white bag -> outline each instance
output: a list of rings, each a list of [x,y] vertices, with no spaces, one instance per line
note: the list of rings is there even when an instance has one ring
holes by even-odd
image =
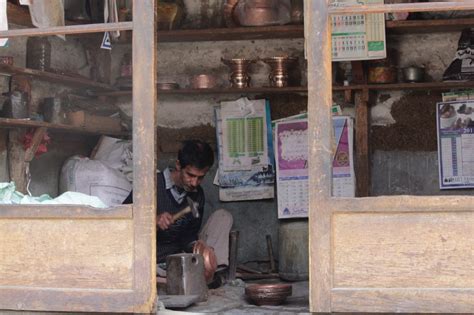
[[[127,179],[125,175],[101,161],[97,160],[91,160],[85,157],[73,156],[66,161],[63,166],[61,172],[59,187],[61,193],[68,191],[73,191],[82,193],[100,198],[106,205],[111,206],[122,204],[124,200],[128,197],[132,189],[132,185]]]

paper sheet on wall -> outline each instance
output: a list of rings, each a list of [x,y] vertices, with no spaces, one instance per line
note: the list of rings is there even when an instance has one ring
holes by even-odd
[[[250,200],[267,199],[274,198],[274,187],[275,177],[273,151],[271,133],[271,128],[269,127],[270,119],[269,105],[263,100],[256,100],[257,105],[263,102],[264,108],[263,123],[265,127],[265,131],[262,137],[266,147],[266,157],[260,159],[266,161],[266,163],[258,163],[251,165],[245,165],[239,170],[236,166],[226,169],[224,165],[226,146],[225,142],[229,139],[224,134],[225,124],[225,120],[222,115],[222,107],[215,107],[216,125],[216,130],[218,142],[219,169],[214,183],[219,185],[219,197],[221,201],[231,201]],[[241,135],[236,135],[234,129],[234,139],[245,137]],[[239,131],[244,134],[245,127]]]
[[[0,31],[7,31],[8,29],[7,9],[7,0],[0,0]],[[7,45],[8,39],[9,38],[0,38],[0,47],[3,47]]]
[[[332,39],[332,61],[338,61],[359,60],[380,59],[386,57],[385,19],[384,13],[362,14],[331,15]],[[343,6],[361,4],[383,4],[384,0],[332,0],[331,6]]]
[[[239,170],[250,170],[256,166],[268,165],[268,146],[266,140],[267,127],[266,124],[265,100],[250,100],[247,98],[242,98],[231,102],[221,102],[221,108],[220,113],[222,120],[223,158],[222,171]]]
[[[443,102],[437,103],[437,131],[439,171],[439,181],[440,189],[453,189],[474,188],[474,100],[464,100],[466,101]]]
[[[277,180],[278,218],[282,219],[284,218],[307,217],[309,205],[308,194],[308,182],[309,178],[308,167],[308,137],[307,130],[308,126],[307,119],[298,119],[294,120],[281,120],[275,124],[275,149]],[[353,160],[353,123],[351,118],[346,116],[333,117],[333,128],[335,143],[335,153],[333,158],[332,171],[332,195],[335,197],[355,197],[355,176]]]

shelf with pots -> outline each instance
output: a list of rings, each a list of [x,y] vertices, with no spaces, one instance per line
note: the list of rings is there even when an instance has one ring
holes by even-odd
[[[10,76],[17,75],[23,75],[46,81],[53,83],[57,83],[73,87],[80,87],[93,90],[100,91],[112,91],[117,90],[110,85],[103,83],[93,81],[84,77],[77,76],[73,76],[52,72],[44,71],[28,68],[19,67],[7,64],[0,64],[0,75]]]

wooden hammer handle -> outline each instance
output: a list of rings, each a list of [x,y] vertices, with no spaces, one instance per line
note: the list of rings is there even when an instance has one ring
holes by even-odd
[[[180,218],[186,214],[191,212],[191,208],[192,207],[188,206],[173,215],[172,217],[172,221],[173,223]]]

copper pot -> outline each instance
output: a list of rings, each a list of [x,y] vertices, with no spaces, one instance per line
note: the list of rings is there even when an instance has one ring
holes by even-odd
[[[197,89],[207,89],[216,87],[216,84],[217,80],[216,80],[215,76],[208,74],[200,74],[192,77],[191,82],[191,84],[192,88]]]
[[[266,58],[262,60],[271,67],[271,71],[269,77],[270,82],[270,86],[277,87],[284,87],[288,86],[288,80],[289,76],[288,74],[290,66],[294,64],[297,60],[297,58],[291,57],[274,57],[270,58]]]
[[[243,58],[234,58],[232,59],[221,59],[222,62],[228,66],[231,70],[230,79],[229,79],[232,87],[242,88],[249,87],[251,78],[248,75],[248,69],[250,65],[256,61],[252,60]]]
[[[254,304],[259,305],[278,305],[284,302],[287,297],[292,295],[292,288],[291,284],[278,283],[276,284],[256,284],[245,287],[245,294]]]
[[[395,83],[397,80],[397,68],[392,66],[373,66],[368,68],[368,83],[377,84],[377,83],[384,84]]]
[[[13,65],[13,63],[14,57],[12,56],[0,56],[0,64],[3,65]]]
[[[217,259],[214,252],[213,248],[210,247],[206,245],[203,241],[199,240],[197,241],[196,241],[193,247],[193,253],[202,255],[204,260],[205,278],[208,283],[212,280],[215,272],[217,268]]]

